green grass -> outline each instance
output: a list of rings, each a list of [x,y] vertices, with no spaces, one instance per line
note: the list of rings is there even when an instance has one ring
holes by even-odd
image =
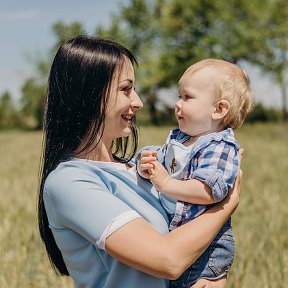
[[[288,211],[287,207],[288,179],[288,125],[261,125],[247,125],[237,131],[236,135],[240,143],[245,149],[245,155],[242,166],[244,173],[241,197],[241,202],[233,217],[233,225],[237,244],[235,260],[229,277],[228,288],[276,288],[287,287],[288,279]],[[1,253],[0,264],[1,269],[0,278],[0,288],[29,287],[73,287],[71,279],[56,276],[50,266],[38,233],[36,214],[36,200],[41,140],[41,132],[12,132],[0,132],[0,157],[1,161],[0,172],[0,246]],[[169,128],[141,127],[140,132],[140,146],[151,144],[160,144],[165,141]]]

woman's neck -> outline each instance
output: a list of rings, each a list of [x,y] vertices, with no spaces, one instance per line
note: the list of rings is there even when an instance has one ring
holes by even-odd
[[[90,151],[84,151],[78,154],[76,150],[76,153],[77,157],[86,159],[91,160],[105,162],[114,162],[114,160],[112,152],[112,148],[113,142],[107,143],[102,142],[104,141],[100,141],[94,149]]]

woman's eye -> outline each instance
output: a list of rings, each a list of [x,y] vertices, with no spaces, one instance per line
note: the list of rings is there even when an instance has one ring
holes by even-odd
[[[132,89],[133,88],[128,86],[126,87],[125,87],[121,90],[124,91],[124,92],[127,96],[131,91]]]

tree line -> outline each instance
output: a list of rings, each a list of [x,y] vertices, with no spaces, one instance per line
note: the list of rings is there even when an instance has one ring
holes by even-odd
[[[137,88],[145,103],[145,111],[139,115],[140,121],[151,124],[162,124],[173,119],[173,109],[160,103],[158,93],[161,88],[169,88],[176,84],[187,67],[193,63],[204,58],[219,58],[235,63],[245,61],[258,66],[261,70],[269,75],[280,88],[282,97],[282,113],[264,107],[258,104],[253,115],[250,116],[250,121],[280,119],[288,121],[287,85],[288,49],[288,30],[286,22],[288,18],[288,1],[284,0],[203,0],[199,1],[183,0],[131,0],[124,4],[120,4],[117,13],[111,15],[109,25],[95,27],[94,35],[116,40],[132,50],[138,58],[139,66],[136,70]],[[52,26],[55,43],[46,59],[38,60],[35,66],[35,76],[27,79],[23,85],[20,108],[16,109],[13,104],[7,91],[0,97],[0,127],[12,125],[29,125],[34,128],[41,128],[47,78],[51,62],[56,50],[63,41],[80,34],[85,34],[85,29],[82,23],[78,22],[67,24],[60,21]]]

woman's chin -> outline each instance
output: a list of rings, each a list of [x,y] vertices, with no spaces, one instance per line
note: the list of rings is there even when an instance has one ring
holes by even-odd
[[[120,137],[126,137],[130,136],[131,132],[132,132],[130,127],[125,127],[127,128],[123,129]]]

